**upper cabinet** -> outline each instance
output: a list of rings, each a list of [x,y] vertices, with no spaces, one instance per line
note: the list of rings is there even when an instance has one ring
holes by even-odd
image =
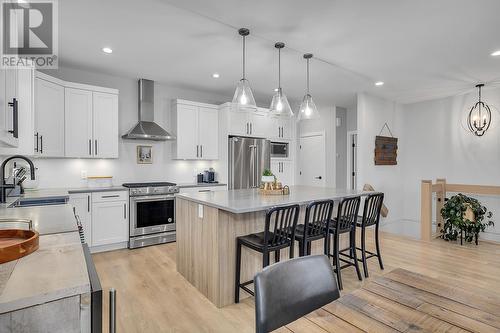
[[[251,137],[267,138],[273,140],[292,140],[294,131],[294,118],[275,116],[269,115],[269,110],[262,108],[252,111],[241,111],[233,109],[231,103],[227,103],[220,106],[227,114],[228,135],[235,135]]]
[[[177,140],[174,143],[174,158],[178,159],[197,160],[215,160],[219,158],[218,153],[218,108],[214,105],[200,103],[181,100],[175,100],[173,104],[173,123],[175,127]]]
[[[64,93],[64,87],[56,83],[42,79],[37,77],[35,81],[35,113],[34,136],[34,149],[35,155],[42,157],[64,157],[64,138],[64,121],[65,117],[64,102],[65,98]]]
[[[118,157],[118,95],[110,93],[97,92],[83,89],[65,88],[65,157],[114,158]]]
[[[14,154],[33,155],[33,142],[32,138],[33,128],[33,96],[34,70],[31,66],[27,68],[0,70],[0,155],[12,155]]]
[[[34,71],[32,67],[27,67],[16,69],[0,69],[0,153],[26,153],[26,147],[27,141],[24,136],[27,132],[31,130],[33,125],[33,75]]]

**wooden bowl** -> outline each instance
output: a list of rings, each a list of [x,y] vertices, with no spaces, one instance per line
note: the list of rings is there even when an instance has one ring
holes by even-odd
[[[34,252],[39,248],[39,234],[37,231],[17,229],[2,229],[0,232],[0,264],[3,263],[18,259]]]

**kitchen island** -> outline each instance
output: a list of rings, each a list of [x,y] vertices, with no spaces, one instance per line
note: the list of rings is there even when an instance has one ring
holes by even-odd
[[[179,194],[176,199],[176,211],[177,245],[176,256],[178,272],[182,275],[217,307],[221,307],[234,303],[235,268],[236,258],[236,237],[264,230],[266,210],[272,207],[293,204],[301,204],[301,209],[298,223],[303,223],[306,203],[316,200],[332,199],[337,202],[343,198],[362,194],[366,192],[341,189],[303,186],[290,186],[290,195],[261,195],[257,189],[249,189]],[[242,255],[241,277],[243,281],[252,279],[255,273],[262,269],[262,255],[243,246]],[[312,242],[312,254],[324,253],[322,241]],[[281,258],[288,258],[288,248],[281,252]],[[296,245],[295,256],[299,253]],[[247,296],[242,291],[241,298]]]

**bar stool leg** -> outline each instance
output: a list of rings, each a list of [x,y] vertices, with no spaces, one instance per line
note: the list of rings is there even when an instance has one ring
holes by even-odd
[[[236,264],[236,268],[235,287],[235,303],[239,303],[239,295],[240,283],[241,263],[241,250],[242,244],[238,241],[237,242]]]
[[[375,230],[376,250],[380,268],[383,270],[384,268],[381,256],[380,246],[379,241],[379,229],[378,224],[375,229]]]
[[[275,263],[276,261],[276,263],[280,261],[280,250],[276,250],[274,253]]]
[[[355,242],[356,241],[355,236],[355,226],[352,231],[350,233],[350,251],[352,255],[351,258],[353,259],[357,275],[359,280],[362,281],[361,270],[360,272],[359,263],[357,257]]]
[[[264,251],[263,254],[263,268],[267,267],[268,265],[269,267],[270,259],[270,252],[268,251]]]
[[[304,250],[304,240],[300,240],[299,243],[299,257],[301,257],[305,255]]]
[[[307,241],[307,255],[311,255],[311,243],[312,243],[311,241]]]
[[[334,250],[333,248],[334,254],[334,264],[336,267],[337,277],[339,290],[343,289],[342,285],[340,264],[339,245],[339,237],[338,233],[335,233],[334,238]]]
[[[364,226],[362,227],[361,236],[361,249],[363,268],[365,278],[367,278],[369,277],[367,264],[366,253],[366,231]]]

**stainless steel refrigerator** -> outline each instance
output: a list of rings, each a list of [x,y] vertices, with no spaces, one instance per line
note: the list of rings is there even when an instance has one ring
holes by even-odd
[[[229,159],[229,189],[235,189],[258,188],[260,184],[260,179],[265,168],[266,169],[270,169],[270,141],[265,139],[261,139],[242,137],[229,137]]]

